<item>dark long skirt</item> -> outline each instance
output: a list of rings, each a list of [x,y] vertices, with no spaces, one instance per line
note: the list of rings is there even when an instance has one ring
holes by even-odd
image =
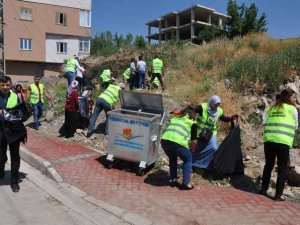
[[[65,136],[66,138],[73,137],[75,132],[77,128],[77,126],[78,112],[74,111],[65,110]]]

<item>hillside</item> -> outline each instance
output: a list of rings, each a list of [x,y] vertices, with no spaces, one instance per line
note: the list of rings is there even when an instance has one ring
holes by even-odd
[[[137,58],[141,53],[149,64],[155,52],[161,52],[166,67],[165,76],[166,90],[163,94],[164,105],[167,115],[172,109],[182,107],[188,104],[198,104],[207,101],[210,96],[215,94],[220,96],[222,100],[222,105],[225,115],[240,114],[239,120],[242,132],[242,148],[244,159],[246,177],[234,180],[226,179],[222,181],[204,180],[198,175],[194,174],[195,183],[208,182],[214,185],[232,185],[247,191],[256,192],[260,182],[264,161],[262,134],[263,130],[262,123],[262,116],[265,109],[273,100],[283,83],[296,82],[300,73],[300,39],[286,40],[276,40],[263,34],[259,35],[252,34],[242,38],[236,38],[232,40],[219,40],[200,46],[182,42],[147,47],[143,50],[129,49],[120,49],[118,53],[109,57],[91,57],[84,62],[90,73],[91,77],[95,77],[105,68],[111,67],[114,78],[120,78],[123,71],[127,68],[132,57]],[[90,139],[83,137],[79,132],[72,141],[87,145],[94,149],[106,153],[106,141],[103,135],[96,132]],[[38,132],[57,134],[59,127],[63,122],[63,116],[59,116]],[[291,201],[300,202],[300,188],[287,186],[286,193],[291,197]],[[300,166],[299,149],[292,149],[291,154],[291,166]],[[163,153],[161,158],[153,172],[160,171],[160,169],[167,169],[167,160]],[[219,137],[219,143],[224,138],[229,129],[228,124],[220,124],[221,130]],[[59,80],[60,91],[64,93],[61,87],[65,85],[65,80]],[[103,122],[103,115],[98,119],[98,123]],[[275,174],[273,174],[273,188],[274,186]],[[299,82],[296,87],[299,91]],[[62,113],[62,107],[58,107]],[[56,96],[64,96],[59,94]]]

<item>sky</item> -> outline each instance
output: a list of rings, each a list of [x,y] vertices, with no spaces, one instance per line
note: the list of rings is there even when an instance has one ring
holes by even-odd
[[[146,23],[166,14],[173,11],[181,11],[194,5],[202,5],[214,9],[218,12],[226,14],[227,4],[228,0],[92,0],[92,36],[94,36],[98,33],[104,32],[109,30],[113,33],[123,34],[124,37],[129,33],[133,33],[133,36],[139,35],[146,36],[148,32],[148,28]],[[251,3],[255,3],[259,10],[258,15],[260,16],[262,12],[266,13],[268,22],[267,26],[268,30],[267,33],[274,38],[285,38],[300,37],[300,0],[235,0],[240,6],[244,1],[249,8]],[[151,32],[154,32],[153,27]]]

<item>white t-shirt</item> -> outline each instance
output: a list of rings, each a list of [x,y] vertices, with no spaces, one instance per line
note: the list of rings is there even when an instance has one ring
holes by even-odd
[[[136,70],[135,64],[136,63],[132,62],[130,64],[130,69],[131,73],[134,73]]]
[[[139,71],[145,71],[146,69],[146,62],[145,62],[142,60],[137,62],[137,67]]]

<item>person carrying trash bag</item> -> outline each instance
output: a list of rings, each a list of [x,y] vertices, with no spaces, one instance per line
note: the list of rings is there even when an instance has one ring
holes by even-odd
[[[244,168],[242,156],[241,145],[240,127],[237,119],[235,124],[232,120],[231,123],[231,128],[229,133],[222,142],[219,147],[213,159],[213,168],[214,174],[216,177],[222,177],[222,176],[235,174],[236,175],[244,175]]]
[[[196,118],[193,106],[189,106],[184,109],[178,113],[178,111],[174,112],[170,112],[175,116],[171,119],[169,124],[164,131],[161,138],[161,145],[164,151],[169,159],[169,166],[170,174],[169,185],[172,187],[176,186],[183,190],[192,190],[194,186],[192,185],[191,180],[192,162],[192,158],[191,151],[193,151],[196,144],[197,132],[197,127],[195,119]],[[177,178],[177,156],[183,161],[183,182],[179,185]]]
[[[289,89],[283,89],[281,94],[277,96],[276,103],[268,109],[267,114],[264,121],[264,133],[263,137],[264,145],[265,160],[265,164],[263,172],[261,189],[260,194],[267,196],[267,192],[269,185],[272,171],[275,163],[275,159],[277,159],[278,170],[278,174],[276,184],[276,192],[273,200],[282,201],[286,200],[286,196],[283,195],[284,188],[287,177],[288,172],[289,154],[289,150],[293,144],[295,132],[298,128],[298,112],[295,106],[297,99],[296,94],[293,90]]]
[[[197,143],[196,148],[193,154],[193,169],[196,173],[198,169],[204,169],[211,170],[211,163],[215,153],[218,149],[217,136],[217,123],[219,119],[224,122],[229,122],[238,118],[237,114],[230,117],[224,115],[221,106],[220,108],[221,101],[220,97],[216,95],[210,97],[208,103],[203,103],[199,105],[195,108],[195,112],[198,113],[197,120],[197,135],[198,139]]]

